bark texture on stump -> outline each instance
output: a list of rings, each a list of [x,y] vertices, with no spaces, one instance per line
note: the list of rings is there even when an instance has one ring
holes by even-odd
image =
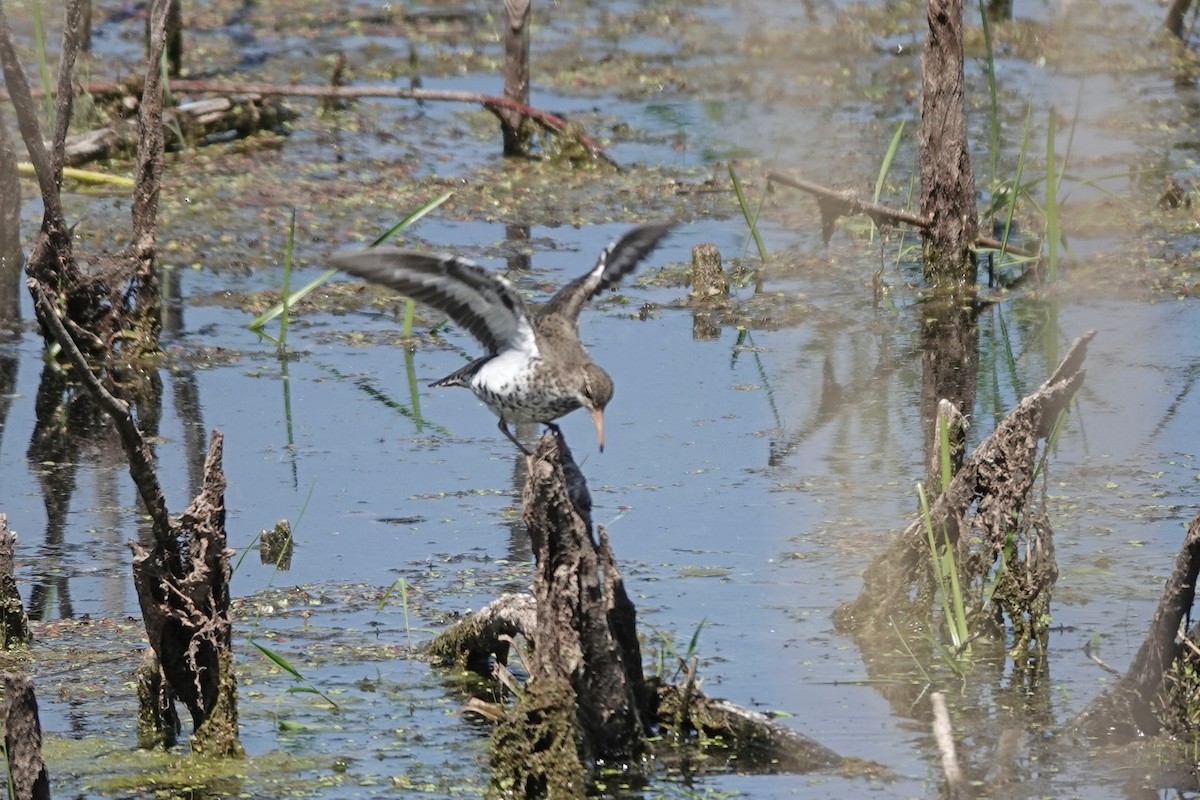
[[[583,797],[588,767],[602,761],[629,761],[642,752],[645,743],[647,695],[636,634],[635,610],[626,593],[603,528],[598,543],[592,539],[587,488],[563,440],[550,434],[543,436],[529,462],[529,474],[524,491],[524,519],[530,533],[537,564],[534,588],[537,612],[528,686],[495,734],[492,754],[494,781],[499,789],[535,797]]]
[[[0,649],[6,650],[19,646],[27,645],[31,639],[27,615],[19,594],[14,573],[14,548],[16,540],[16,534],[8,529],[6,514],[0,513]]]
[[[164,679],[176,697],[188,707],[194,727],[192,748],[209,755],[240,756],[243,752],[237,737],[236,682],[232,667],[230,596],[229,588],[231,551],[226,548],[224,492],[226,482],[221,468],[222,436],[213,431],[205,467],[204,488],[176,523],[175,531],[186,539],[187,553],[171,552],[157,544],[151,551],[133,542],[135,583],[150,643],[158,658]]]
[[[975,184],[968,146],[964,106],[962,0],[929,0],[927,13],[929,29],[922,56],[922,94],[919,151],[921,178],[920,211],[931,223],[923,233],[926,284],[967,286],[974,281],[975,260],[973,249],[978,229],[978,213],[975,203]]]
[[[504,0],[505,83],[503,97],[528,106],[530,98],[530,32],[529,28],[531,0]],[[501,123],[503,141],[503,155],[508,156],[528,156],[532,135],[524,114],[513,109],[495,109]]]
[[[42,738],[37,703],[32,682],[26,675],[6,673],[4,677],[4,734],[9,775],[14,796],[20,800],[49,800],[50,796],[48,776],[42,755]]]
[[[1061,412],[1066,409],[1084,380],[1083,362],[1093,331],[1076,340],[1053,374],[1037,390],[1025,397],[975,449],[929,509],[930,522],[938,540],[957,545],[971,525],[981,536],[980,552],[972,565],[959,560],[960,571],[975,569],[975,584],[997,558],[1007,558],[1011,538],[1028,538],[1017,551],[1030,553],[1025,562],[1006,561],[1005,566],[1029,602],[1043,600],[1058,573],[1046,559],[1052,555],[1044,522],[1035,514],[1033,520],[1026,506],[1038,467],[1039,443],[1051,434]],[[864,588],[856,600],[838,609],[836,617],[840,629],[867,633],[887,630],[892,618],[907,611],[921,613],[920,603],[933,598],[928,551],[923,519],[917,519],[905,529],[896,542],[870,564],[864,574]],[[1010,598],[994,597],[1018,629],[1018,637],[1031,615],[1006,605],[1019,599],[1020,592],[1014,591]],[[968,522],[968,513],[975,504],[975,516]]]

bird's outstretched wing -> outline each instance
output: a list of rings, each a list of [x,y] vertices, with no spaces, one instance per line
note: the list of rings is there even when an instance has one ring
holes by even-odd
[[[435,255],[399,249],[378,247],[361,251],[334,255],[330,260],[332,264],[347,273],[387,287],[443,312],[480,342],[491,355],[509,348],[536,355],[537,349],[532,328],[521,297],[506,279],[468,260],[451,255]]]
[[[598,293],[614,286],[637,267],[658,245],[674,226],[675,221],[642,225],[634,228],[602,251],[593,269],[564,286],[541,310],[541,315],[558,314],[574,322],[585,304]]]

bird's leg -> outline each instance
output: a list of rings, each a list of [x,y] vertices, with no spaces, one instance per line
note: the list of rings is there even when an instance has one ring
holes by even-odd
[[[531,453],[516,437],[513,432],[509,429],[505,420],[502,416],[499,421],[498,427],[518,448],[527,458]]]

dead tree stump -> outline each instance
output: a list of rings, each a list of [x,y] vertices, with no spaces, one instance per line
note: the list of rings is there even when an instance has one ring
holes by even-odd
[[[965,461],[929,508],[929,523],[939,540],[961,550],[970,525],[980,534],[979,551],[957,561],[963,587],[979,585],[997,561],[1002,561],[1004,574],[993,600],[1015,628],[1015,651],[1045,635],[1046,618],[1038,612],[1046,607],[1057,574],[1047,520],[1029,500],[1039,465],[1039,443],[1048,438],[1084,380],[1083,362],[1093,331],[1076,340],[1053,374],[1040,387],[1023,399]],[[840,630],[862,634],[886,631],[892,619],[906,613],[920,616],[929,612],[923,605],[933,597],[929,550],[922,518],[908,525],[896,542],[870,564],[864,574],[864,588],[856,600],[839,608],[834,618]],[[1023,562],[1015,557],[1017,552],[1029,553]],[[964,591],[964,595],[981,596],[981,592]],[[972,505],[976,514],[967,518]]]
[[[964,106],[964,89],[962,0],[929,0],[927,14],[929,28],[921,59],[922,77],[921,123],[918,143],[921,178],[920,213],[931,222],[922,232],[926,283],[930,285],[968,286],[974,283],[975,258],[973,249],[978,229],[978,213],[975,203],[975,184],[968,146]]]
[[[504,97],[526,106],[530,103],[530,14],[531,0],[504,0],[504,17],[505,71]],[[494,110],[501,123],[503,142],[503,155],[508,156],[529,156],[532,137],[531,127],[524,112],[509,108]]]
[[[50,796],[48,776],[42,754],[42,738],[36,698],[31,680],[25,675],[6,673],[4,677],[4,735],[11,794],[19,800],[49,800]]]
[[[21,600],[14,573],[14,547],[16,540],[16,534],[8,529],[7,516],[0,512],[0,649],[7,650],[28,644],[31,639],[27,615]]]
[[[630,602],[603,529],[598,544],[592,537],[587,489],[563,439],[546,434],[530,458],[529,476],[524,489],[524,514],[537,562],[534,591],[538,613],[527,686],[494,734],[492,753],[493,781],[498,788],[525,797],[583,797],[591,766],[603,762],[628,762],[641,753],[645,745],[648,697],[636,635],[634,606]]]
[[[230,607],[230,551],[226,548],[224,491],[225,480],[221,466],[223,437],[214,431],[205,465],[203,489],[176,522],[175,531],[186,538],[187,553],[167,551],[160,544],[149,550],[134,542],[133,577],[151,646],[156,654],[165,682],[190,711],[194,726],[192,746],[195,751],[218,756],[239,756],[243,753],[237,733],[236,678],[232,669],[232,625]]]

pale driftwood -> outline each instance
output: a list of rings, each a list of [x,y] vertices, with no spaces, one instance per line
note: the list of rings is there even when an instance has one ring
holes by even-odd
[[[164,113],[160,136],[165,136],[170,147],[196,146],[248,136],[264,130],[274,130],[299,115],[284,103],[255,93],[238,93],[229,95],[184,103]],[[66,140],[66,163],[75,167],[92,161],[126,156],[136,151],[140,138],[139,124],[131,120],[118,120],[108,126],[72,136]]]
[[[931,692],[930,699],[933,715],[932,729],[941,759],[942,769],[949,791],[949,797],[961,800],[970,796],[970,785],[960,765],[954,740],[952,727],[943,692]]]
[[[42,754],[42,737],[37,702],[32,682],[28,676],[21,674],[5,673],[4,678],[4,737],[7,755],[8,774],[14,796],[20,800],[49,800],[50,795],[48,776]]]

